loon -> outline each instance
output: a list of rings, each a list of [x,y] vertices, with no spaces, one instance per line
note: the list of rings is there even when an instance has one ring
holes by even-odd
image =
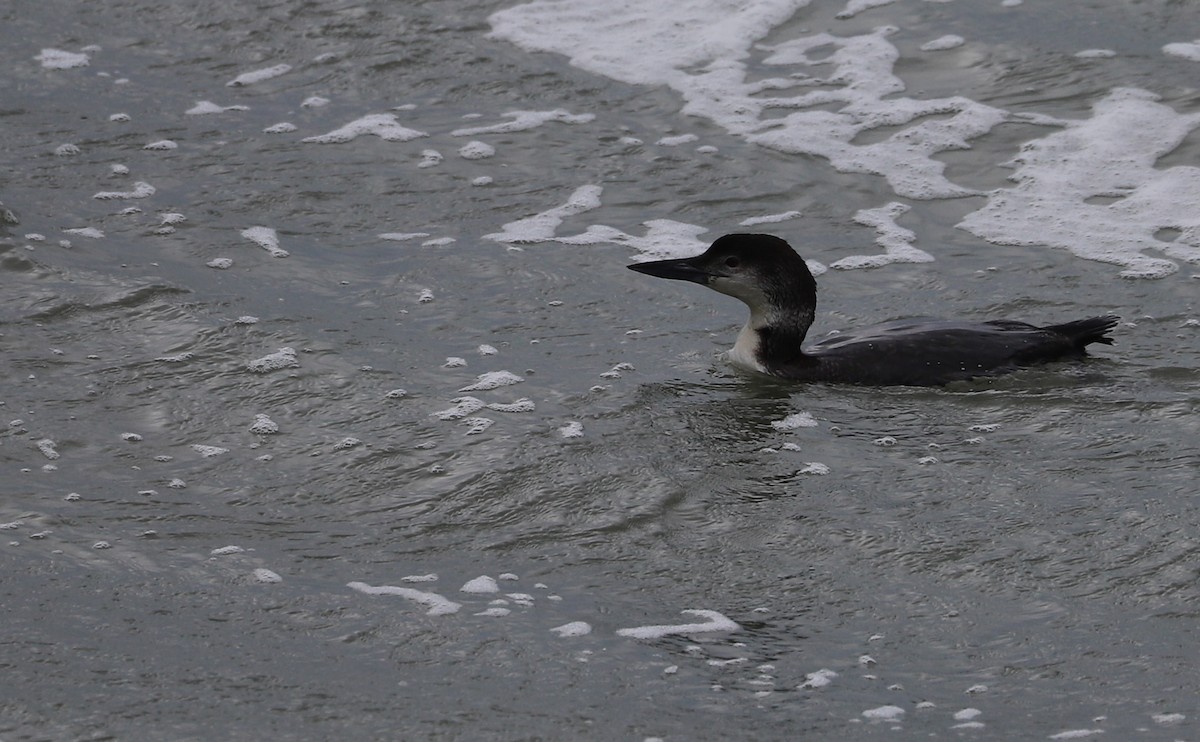
[[[627,266],[632,270],[656,277],[696,282],[740,300],[750,308],[750,318],[740,332],[728,359],[737,367],[789,380],[883,386],[901,385],[934,386],[1010,372],[1017,368],[1060,360],[1083,358],[1090,343],[1113,344],[1107,332],[1117,324],[1119,317],[1107,315],[1043,327],[1012,320],[966,321],[921,318],[893,321],[842,333],[801,347],[816,314],[816,283],[806,263],[785,240],[768,234],[731,234],[718,238],[705,252],[692,258],[651,261]]]

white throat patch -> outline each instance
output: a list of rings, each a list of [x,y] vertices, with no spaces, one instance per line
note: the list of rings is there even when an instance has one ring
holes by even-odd
[[[752,326],[752,322],[747,322],[738,335],[734,346],[727,354],[729,361],[734,365],[744,369],[767,374],[766,368],[758,361],[758,352],[760,345],[760,338],[758,333]]]

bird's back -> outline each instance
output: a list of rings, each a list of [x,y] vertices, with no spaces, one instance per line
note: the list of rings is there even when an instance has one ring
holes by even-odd
[[[792,379],[878,385],[937,385],[1010,371],[1023,366],[1082,357],[1088,344],[1095,342],[1112,343],[1105,333],[1118,321],[1109,315],[1043,328],[1017,321],[971,322],[922,318],[894,321],[841,333],[824,339],[805,349],[806,361],[770,371]]]

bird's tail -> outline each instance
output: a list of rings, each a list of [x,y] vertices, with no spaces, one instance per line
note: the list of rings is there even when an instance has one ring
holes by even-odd
[[[1090,343],[1112,344],[1114,340],[1106,334],[1118,323],[1120,318],[1114,315],[1106,315],[1049,326],[1043,329],[1062,335],[1068,339],[1074,347],[1081,351]]]

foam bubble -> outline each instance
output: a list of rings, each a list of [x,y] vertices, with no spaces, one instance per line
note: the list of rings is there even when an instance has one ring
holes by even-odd
[[[249,428],[250,432],[260,435],[269,435],[279,433],[279,426],[265,414],[255,414],[255,419],[253,423]]]
[[[524,378],[506,370],[501,370],[485,373],[479,375],[474,383],[459,389],[460,392],[491,390],[504,386],[516,384],[525,381]]]
[[[535,403],[531,400],[526,398],[522,398],[510,403],[489,403],[486,408],[501,412],[518,413],[531,412],[535,410]]]
[[[583,636],[591,633],[592,627],[589,623],[582,621],[574,621],[550,629],[550,631],[564,638]]]
[[[1191,61],[1200,61],[1200,39],[1189,43],[1184,43],[1180,42],[1167,44],[1162,47],[1162,50],[1165,54]]]
[[[290,71],[293,68],[287,64],[276,65],[244,73],[225,84],[230,87],[236,87],[245,86],[277,77]]]
[[[599,208],[602,189],[599,185],[585,185],[576,189],[564,204],[514,222],[503,224],[501,232],[483,235],[483,239],[506,243],[532,243],[545,241],[553,238],[555,231],[565,218]]]
[[[838,677],[839,673],[824,668],[812,673],[806,673],[806,680],[798,686],[801,689],[814,689],[824,687],[830,684],[834,678]]]
[[[807,427],[816,427],[819,423],[809,412],[799,412],[790,415],[781,420],[771,422],[772,427],[780,431],[789,431]]]
[[[803,214],[799,211],[794,210],[775,214],[770,214],[757,217],[750,217],[742,220],[738,225],[745,226],[753,226],[761,224],[776,223],[796,218]]]
[[[436,616],[452,614],[458,612],[462,605],[435,593],[402,587],[385,585],[374,586],[358,581],[347,583],[350,588],[369,595],[395,595],[428,607],[427,615]]]
[[[85,53],[75,53],[51,48],[41,49],[41,51],[34,59],[40,62],[43,68],[50,69],[67,69],[87,66],[90,62],[90,56]]]
[[[695,609],[688,609],[680,612],[701,617],[705,622],[673,625],[656,625],[619,629],[616,633],[621,636],[643,639],[655,639],[673,635],[687,635],[710,632],[730,632],[740,630],[739,625],[719,612],[713,610]]]
[[[223,113],[229,111],[246,111],[250,109],[246,106],[242,105],[221,106],[210,101],[199,101],[191,108],[185,111],[185,115],[206,115]]]
[[[952,49],[962,46],[965,42],[963,37],[951,34],[948,34],[924,43],[919,47],[921,51],[940,51]]]
[[[254,226],[241,231],[240,235],[253,242],[269,252],[273,257],[282,258],[287,257],[291,254],[280,247],[279,242],[278,235],[275,229],[261,226]]]
[[[190,447],[204,458],[209,458],[228,453],[229,449],[223,447],[201,444],[194,444]]]
[[[847,4],[844,9],[836,14],[836,18],[845,20],[853,17],[866,10],[876,7],[884,6],[896,2],[896,0],[848,0]]]
[[[146,198],[154,194],[157,189],[153,186],[147,183],[139,181],[134,183],[132,191],[104,191],[94,194],[93,198],[99,200],[112,200],[141,199]]]
[[[296,368],[300,366],[295,349],[288,347],[283,347],[275,352],[248,362],[247,366],[250,371],[256,373],[265,373],[286,368]]]
[[[472,160],[486,159],[495,156],[495,148],[488,144],[480,141],[471,141],[459,148],[459,155],[465,159]]]
[[[880,208],[859,210],[854,217],[854,221],[865,226],[874,227],[876,235],[875,242],[885,249],[884,255],[859,255],[842,258],[830,264],[831,268],[839,269],[874,268],[893,263],[914,263],[931,262],[935,258],[924,251],[914,247],[910,244],[917,238],[913,232],[896,224],[895,219],[910,210],[908,206],[895,201]]]
[[[430,233],[420,232],[416,232],[412,233],[383,233],[376,236],[381,239],[392,241],[406,241],[411,239],[429,237]]]
[[[377,136],[386,141],[403,142],[422,137],[427,137],[428,133],[404,127],[399,124],[395,114],[371,114],[351,122],[339,128],[322,135],[306,137],[301,142],[323,144],[348,142],[360,136],[367,135]]]
[[[570,124],[577,124],[590,122],[596,117],[592,114],[584,114],[574,115],[563,109],[557,109],[548,111],[512,111],[502,114],[514,120],[488,126],[462,128],[451,131],[451,136],[471,136],[492,133],[507,133],[532,129],[549,122],[558,122]]]
[[[476,397],[466,396],[451,400],[453,407],[447,409],[432,413],[432,416],[442,420],[454,420],[461,419],[481,410],[485,407],[485,403]]]
[[[873,721],[897,721],[903,718],[906,713],[904,709],[893,705],[886,705],[862,711],[862,716]]]
[[[576,421],[572,421],[558,428],[559,435],[566,439],[578,438],[584,436],[584,428],[581,422]]]
[[[486,575],[482,575],[471,580],[464,584],[460,589],[461,592],[474,593],[499,593],[499,588],[495,579]]]

